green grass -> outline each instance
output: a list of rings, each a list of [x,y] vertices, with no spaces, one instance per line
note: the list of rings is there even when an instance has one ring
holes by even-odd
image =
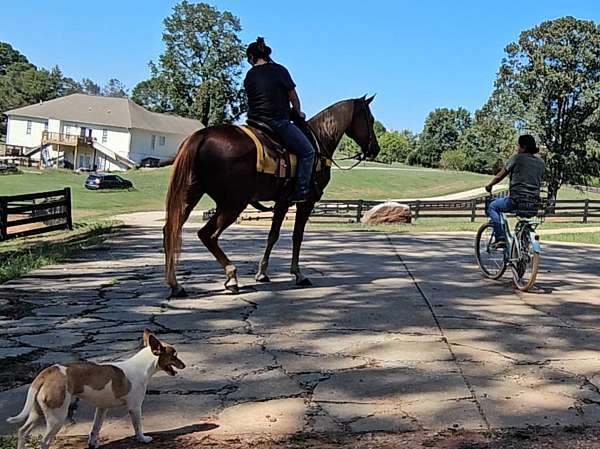
[[[122,213],[143,211],[162,210],[169,180],[170,168],[130,171],[122,176],[133,182],[135,188],[131,190],[105,191],[92,191],[85,189],[83,185],[86,175],[67,171],[47,170],[39,172],[32,171],[17,175],[0,176],[0,192],[4,195],[10,195],[71,187],[73,200],[75,219],[92,216],[97,218],[110,217]],[[401,198],[422,198],[445,195],[484,186],[491,178],[490,176],[464,172],[412,168],[408,170],[355,170],[349,171],[333,170],[331,182],[325,192],[325,199],[378,199]],[[559,194],[560,199],[578,199],[586,197],[600,200],[600,194],[583,193],[574,189],[562,188]],[[205,196],[197,208],[206,209],[214,206],[212,200]],[[406,167],[396,163],[395,168]],[[378,166],[389,167],[384,164],[374,164]]]
[[[83,185],[87,175],[59,170],[46,170],[39,172],[27,172],[20,175],[14,175],[0,177],[0,191],[4,195],[10,195],[59,189],[66,187],[71,187],[75,218],[91,216],[108,217],[121,213],[142,211],[163,210],[170,172],[169,168],[149,170],[135,170],[122,175],[122,177],[131,180],[134,186],[133,190],[107,190],[93,191],[85,189]],[[214,204],[206,196],[200,204],[199,208],[210,208]]]
[[[331,181],[325,192],[325,198],[332,199],[375,199],[398,198],[420,198],[437,196],[454,193],[484,186],[490,180],[490,176],[464,172],[433,170],[355,170],[349,171],[333,170]]]
[[[543,236],[543,240],[566,242],[578,243],[583,244],[589,244],[600,245],[600,233],[594,232],[589,232],[587,233],[567,233],[563,234],[547,235]]]
[[[428,219],[420,219],[410,224],[365,225],[357,223],[321,223],[309,222],[308,228],[314,230],[362,231],[368,231],[394,233],[409,233],[416,234],[426,232],[445,232],[468,231],[475,232],[485,221],[481,219],[473,223],[465,219],[450,218],[446,219],[440,218],[430,218]],[[600,222],[590,222],[586,223],[576,222],[567,222],[545,221],[538,229],[580,228],[600,226]],[[288,222],[285,227],[291,227],[294,225]],[[515,225],[511,218],[511,226]],[[551,236],[544,236],[544,239],[549,238]],[[252,221],[247,223],[252,226]]]
[[[59,232],[47,234],[42,237],[27,239],[19,239],[5,242],[0,245],[0,284],[9,280],[20,276],[32,270],[48,265],[62,263],[80,251],[88,247],[99,243],[105,239],[119,226],[118,222],[105,220],[98,221],[94,220],[89,220],[77,224],[72,232]]]

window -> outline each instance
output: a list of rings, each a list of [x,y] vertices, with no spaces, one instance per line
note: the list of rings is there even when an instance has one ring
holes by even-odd
[[[166,138],[165,136],[160,136],[159,139],[159,145],[161,146],[165,146]]]
[[[48,121],[45,121],[44,124],[44,131],[48,131],[48,127],[49,125]]]
[[[27,135],[31,135],[32,131],[32,123],[31,121],[27,121],[26,129],[26,133]]]
[[[152,135],[151,138],[151,148],[154,149],[155,149],[156,145],[156,135]]]
[[[107,141],[107,135],[108,133],[107,129],[103,129],[102,132],[102,143],[106,143]]]
[[[64,133],[68,135],[71,133],[71,126],[69,125],[65,125],[64,129]]]

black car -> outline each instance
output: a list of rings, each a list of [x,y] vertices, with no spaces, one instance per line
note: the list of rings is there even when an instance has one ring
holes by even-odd
[[[124,179],[119,176],[111,174],[93,173],[87,177],[84,185],[88,189],[94,190],[103,189],[128,189],[133,187],[133,184],[128,180]]]
[[[18,168],[13,164],[8,164],[0,163],[0,174],[7,174],[18,173]]]

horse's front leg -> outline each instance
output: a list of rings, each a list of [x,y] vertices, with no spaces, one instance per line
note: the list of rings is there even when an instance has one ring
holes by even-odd
[[[309,278],[305,277],[301,272],[299,265],[299,259],[300,251],[306,224],[314,206],[314,203],[310,202],[297,204],[296,216],[293,237],[293,252],[290,273],[294,275],[296,279],[296,285],[301,286],[311,286],[312,284]]]
[[[289,209],[289,203],[283,201],[276,203],[271,227],[269,234],[266,248],[263,256],[259,263],[258,272],[254,279],[260,282],[269,282],[270,280],[267,273],[270,255],[272,250],[280,235],[280,231],[282,224]]]

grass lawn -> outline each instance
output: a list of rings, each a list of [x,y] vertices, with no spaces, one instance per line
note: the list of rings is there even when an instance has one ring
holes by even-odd
[[[73,231],[62,231],[46,234],[35,238],[10,240],[0,244],[0,284],[30,271],[44,266],[63,262],[73,255],[89,246],[99,243],[105,239],[118,228],[119,223],[111,220],[96,220],[88,219],[80,223],[75,224]]]
[[[58,189],[69,186],[72,190],[75,219],[92,216],[99,218],[109,217],[121,213],[141,211],[162,210],[169,180],[170,168],[139,170],[130,171],[122,176],[133,182],[135,188],[130,191],[91,191],[84,188],[85,174],[75,174],[69,171],[46,170],[39,172],[32,171],[18,175],[0,176],[0,194],[9,195]],[[332,170],[332,180],[325,193],[325,199],[373,199],[431,197],[458,192],[483,186],[490,180],[490,176],[464,172],[422,169],[398,170],[398,163],[395,169],[368,170],[370,169],[348,171]],[[559,197],[565,199],[576,199],[586,197],[600,199],[600,194],[584,193],[572,189],[562,188]],[[198,209],[205,209],[213,207],[212,199],[204,196]],[[390,167],[384,164],[375,164],[379,166]]]
[[[600,233],[594,232],[589,232],[587,233],[570,233],[550,235],[543,236],[543,240],[557,241],[564,242],[571,242],[575,243],[588,244],[600,245]]]
[[[475,232],[486,221],[483,219],[479,219],[475,222],[471,222],[466,219],[454,218],[442,219],[444,218],[431,218],[427,219],[420,219],[410,224],[368,225],[353,223],[308,223],[308,229],[317,230],[360,231],[368,231],[394,233],[408,233],[417,234],[425,232],[447,232],[466,231]],[[539,226],[539,230],[548,229],[594,227],[600,226],[600,221],[584,223],[580,222],[546,221]],[[293,228],[293,223],[286,222],[286,228]],[[514,222],[511,218],[511,227],[514,227]],[[543,239],[550,239],[551,236],[544,236]],[[254,223],[248,222],[249,226]]]

